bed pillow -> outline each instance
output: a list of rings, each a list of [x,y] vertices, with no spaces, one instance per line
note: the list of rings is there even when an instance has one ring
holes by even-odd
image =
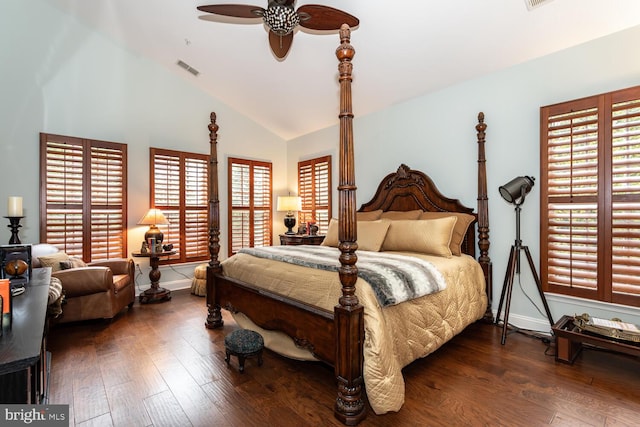
[[[380,218],[384,218],[392,220],[417,220],[423,212],[422,210],[413,210],[411,211],[386,211],[381,214]]]
[[[360,212],[356,212],[356,217],[357,221],[371,221],[378,220],[383,212],[382,210],[374,210],[376,211]]]
[[[357,241],[359,250],[379,252],[381,248],[391,223],[390,220],[383,219],[372,221],[357,221]],[[338,237],[339,228],[338,219],[332,218],[330,222],[326,236],[321,245],[326,246],[338,247],[339,243],[339,235]]]
[[[460,256],[462,252],[461,250],[461,246],[470,224],[475,220],[475,216],[466,213],[444,212],[423,212],[419,219],[425,220],[441,218],[450,216],[454,216],[458,219],[454,228],[450,244],[450,248],[453,255]]]
[[[337,247],[339,242],[339,236],[338,238],[339,229],[338,220],[335,218],[331,218],[326,232],[325,237],[321,244],[321,246]]]
[[[429,220],[404,220],[392,221],[382,246],[382,251],[406,251],[439,256],[450,258],[452,254],[450,247],[450,242],[457,219],[454,215],[447,217]]]
[[[386,219],[382,219],[374,221],[358,221],[357,226],[357,241],[359,250],[376,252],[380,251],[391,223],[391,221]]]
[[[38,257],[40,264],[44,267],[51,267],[52,272],[58,271],[62,269],[61,263],[69,261],[69,257],[66,253],[61,251],[53,254]]]

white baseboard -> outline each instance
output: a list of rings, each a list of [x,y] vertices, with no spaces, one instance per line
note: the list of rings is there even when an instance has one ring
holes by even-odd
[[[549,335],[551,334],[551,326],[549,322],[545,319],[541,319],[515,314],[510,312],[508,320],[509,324],[521,329],[529,330],[538,332]],[[497,310],[493,310],[494,319],[497,313]],[[553,320],[555,321],[559,320],[559,318]],[[501,316],[501,320],[502,318],[505,316]]]
[[[161,281],[159,286],[172,291],[187,289],[191,289],[191,279],[185,279],[181,279],[172,281]],[[143,292],[150,287],[149,283],[144,284],[136,285],[136,296]]]
[[[587,313],[593,317],[598,317],[606,319],[619,318],[626,322],[640,325],[640,309],[633,307],[616,304],[595,301],[563,295],[546,293],[546,298],[550,307],[550,310],[556,322],[564,315],[572,316]],[[543,318],[535,318],[517,314],[510,312],[508,320],[510,324],[518,328],[531,330],[550,334],[551,326],[547,320]],[[494,308],[493,313],[495,319],[497,311]]]

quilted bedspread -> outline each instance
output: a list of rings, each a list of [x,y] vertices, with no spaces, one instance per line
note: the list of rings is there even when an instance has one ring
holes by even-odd
[[[365,333],[364,352],[364,381],[369,402],[376,415],[399,410],[404,402],[405,390],[402,368],[417,359],[430,354],[469,325],[483,316],[487,305],[484,277],[480,266],[473,258],[465,255],[448,258],[427,255],[405,254],[423,258],[433,263],[440,271],[448,284],[445,290],[388,307],[381,307],[371,287],[360,277],[356,283],[356,294],[364,308]],[[332,311],[341,293],[341,284],[336,273],[254,257],[246,254],[237,254],[222,262],[223,274],[286,296]],[[270,331],[263,331],[243,316],[237,316],[236,320],[243,327],[260,331],[265,338],[265,346],[288,357],[313,359],[312,355],[294,346],[292,341]]]

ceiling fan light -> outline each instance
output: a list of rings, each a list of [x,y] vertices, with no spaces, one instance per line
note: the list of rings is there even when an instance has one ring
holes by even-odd
[[[263,12],[263,19],[266,25],[275,33],[281,36],[288,34],[299,24],[300,20],[299,16],[293,8],[280,5],[276,5],[270,7]]]

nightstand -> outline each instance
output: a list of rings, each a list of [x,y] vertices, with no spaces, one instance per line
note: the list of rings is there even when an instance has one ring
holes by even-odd
[[[320,245],[326,236],[323,235],[317,235],[295,234],[280,234],[280,245]]]

